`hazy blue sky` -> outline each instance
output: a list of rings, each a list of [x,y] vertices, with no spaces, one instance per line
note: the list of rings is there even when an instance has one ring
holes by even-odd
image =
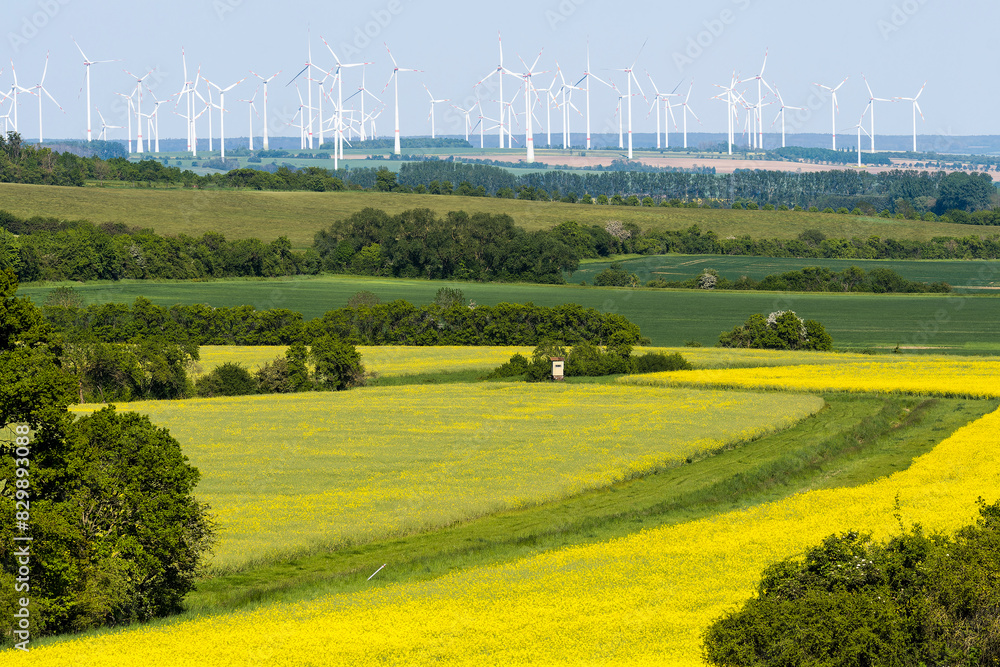
[[[296,128],[275,129],[299,107],[294,87],[285,86],[306,61],[307,30],[311,30],[314,62],[328,68],[335,64],[319,37],[327,38],[343,61],[368,60],[367,85],[390,106],[378,121],[380,135],[392,132],[392,91],[381,92],[392,69],[382,42],[387,42],[401,65],[426,71],[401,78],[402,134],[429,134],[427,84],[435,96],[471,104],[474,84],[498,65],[497,32],[502,32],[506,66],[521,70],[518,53],[530,62],[544,48],[538,70],[554,70],[557,59],[568,80],[582,76],[589,36],[593,73],[624,86],[624,74],[610,70],[629,66],[648,39],[635,67],[645,93],[653,93],[644,70],[649,70],[662,91],[695,80],[691,103],[704,125],[690,130],[725,131],[725,104],[709,98],[718,92],[713,83],[728,83],[734,69],[746,77],[758,72],[766,48],[770,52],[764,77],[778,85],[787,105],[813,107],[789,122],[789,131],[829,132],[830,102],[816,93],[813,81],[833,85],[850,76],[839,92],[838,131],[854,126],[868,102],[862,71],[878,97],[912,96],[928,81],[920,102],[927,122],[918,121],[918,134],[996,134],[995,35],[1000,3],[927,0],[843,0],[835,3],[804,0],[716,0],[705,2],[610,2],[590,0],[479,2],[392,0],[341,2],[276,2],[260,0],[220,0],[159,2],[62,0],[7,0],[4,4],[0,90],[9,91],[12,81],[9,60],[13,59],[21,86],[37,84],[47,51],[52,52],[45,86],[66,111],[61,113],[45,99],[45,138],[85,137],[84,65],[70,38],[74,36],[92,60],[120,58],[122,62],[92,66],[92,96],[111,124],[125,125],[124,107],[114,93],[132,91],[135,83],[121,69],[139,73],[156,68],[150,80],[158,95],[173,95],[182,87],[181,48],[186,48],[191,76],[200,63],[203,75],[226,86],[254,71],[267,75],[283,70],[271,87],[272,133],[295,136]],[[227,95],[226,135],[247,135],[247,106],[235,100],[252,95],[258,82],[251,77]],[[910,103],[880,103],[876,110],[877,133],[910,134]],[[617,131],[616,94],[598,85],[592,94],[593,132]],[[35,97],[22,96],[19,117],[22,136],[38,137],[38,105]],[[653,132],[656,122],[641,98],[634,99],[634,131]],[[437,117],[438,133],[461,133],[462,120],[442,104]],[[162,113],[161,136],[183,137],[183,121],[171,113]],[[361,75],[356,68],[345,77],[345,91],[357,89]],[[507,77],[503,89],[508,100],[519,83]],[[769,130],[777,107],[766,108],[765,130]],[[552,73],[536,78],[536,85],[548,86]],[[572,129],[583,131],[583,118],[575,116]],[[485,111],[495,118],[498,105],[489,103]],[[578,93],[574,103],[583,110],[583,95]],[[110,136],[124,138],[120,129]]]

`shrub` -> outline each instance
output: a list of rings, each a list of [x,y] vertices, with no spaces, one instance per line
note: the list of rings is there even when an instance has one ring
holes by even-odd
[[[278,358],[264,365],[253,375],[257,384],[258,392],[263,394],[276,393],[293,393],[295,389],[290,378],[289,363],[287,358]]]
[[[199,377],[195,384],[197,396],[207,397],[249,395],[258,393],[258,383],[252,374],[238,362],[227,362],[214,369],[209,373]]]
[[[360,306],[372,306],[380,304],[381,300],[377,295],[370,291],[363,290],[356,293],[349,298],[347,302],[347,307],[356,308]]]
[[[1000,627],[996,622],[1000,600],[1000,502],[987,507],[981,499],[978,524],[960,529],[955,535],[926,535],[918,524],[882,545],[855,531],[830,536],[799,558],[782,560],[764,571],[754,596],[738,610],[726,613],[709,627],[704,636],[703,656],[709,664],[774,666],[797,665],[995,665],[1000,663]]]
[[[638,286],[639,282],[638,275],[629,272],[622,267],[620,263],[614,262],[609,268],[596,275],[593,283],[598,286],[609,286],[632,287]]]
[[[310,356],[314,364],[314,383],[319,389],[336,390],[342,390],[362,385],[364,381],[364,369],[360,360],[360,355],[354,346],[328,335],[313,340],[310,352]]]
[[[506,362],[492,371],[487,377],[487,379],[502,379],[520,377],[525,375],[528,371],[530,363],[527,358],[520,354],[515,354]]]
[[[730,332],[723,332],[720,336],[718,347],[724,347],[767,349],[813,350],[832,350],[832,339],[821,324],[813,320],[804,321],[792,311],[776,311],[765,318],[762,314],[754,314],[742,325],[737,327]]]
[[[683,370],[692,370],[692,365],[678,353],[665,354],[649,352],[635,358],[635,373],[646,373],[670,371]]]

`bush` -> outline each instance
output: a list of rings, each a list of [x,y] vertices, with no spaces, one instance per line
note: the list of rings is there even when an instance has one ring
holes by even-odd
[[[515,354],[506,362],[487,375],[487,379],[504,379],[520,377],[525,375],[528,371],[530,363],[527,358],[520,354]]]
[[[354,346],[328,335],[313,340],[310,352],[310,356],[314,364],[314,383],[318,388],[326,390],[343,390],[364,384],[364,369],[360,360],[360,355]]]
[[[730,332],[720,334],[719,347],[800,350],[832,350],[832,339],[821,324],[813,320],[804,321],[792,311],[776,311],[766,317],[761,314],[754,314],[742,325],[737,327]]]
[[[636,274],[629,272],[622,267],[620,263],[614,262],[609,268],[596,275],[593,283],[598,286],[606,286],[635,287],[639,285],[639,280]]]
[[[214,369],[209,373],[199,377],[195,384],[197,395],[204,397],[249,395],[258,393],[258,383],[252,374],[238,362],[227,362]]]
[[[278,358],[260,368],[254,375],[258,392],[263,394],[278,393],[291,393],[295,391],[290,375],[289,363],[287,358]]]
[[[668,355],[661,353],[655,353],[649,352],[635,358],[635,373],[649,373],[682,370],[692,370],[692,365],[678,353],[672,353]]]
[[[799,665],[1000,665],[1000,626],[996,623],[1000,605],[1000,502],[987,507],[981,499],[978,524],[960,529],[955,535],[925,535],[919,524],[881,545],[854,531],[829,536],[800,558],[782,560],[764,571],[754,596],[738,610],[723,615],[704,634],[703,656],[709,664],[774,666]]]

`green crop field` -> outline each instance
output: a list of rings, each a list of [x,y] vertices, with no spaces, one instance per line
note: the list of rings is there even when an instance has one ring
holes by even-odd
[[[704,345],[714,345],[720,333],[743,323],[750,314],[792,309],[805,318],[823,322],[838,348],[914,346],[1000,352],[1000,298],[978,295],[894,295],[815,293],[741,292],[611,288],[517,284],[486,284],[337,276],[306,279],[254,281],[183,282],[154,282],[128,281],[72,285],[87,303],[117,302],[130,303],[140,295],[159,305],[204,303],[217,307],[251,304],[258,308],[288,308],[302,313],[308,320],[345,305],[349,297],[361,290],[373,291],[384,301],[404,299],[416,304],[430,303],[441,286],[457,287],[478,304],[491,305],[504,301],[549,306],[573,303],[623,315],[640,326],[643,333],[656,346],[680,346],[694,339]],[[23,286],[18,293],[42,304],[52,286]]]
[[[908,280],[928,283],[945,282],[963,291],[971,289],[981,290],[1000,287],[1000,260],[880,260],[812,258],[805,259],[715,255],[686,255],[670,254],[629,258],[618,260],[624,269],[636,274],[642,282],[658,278],[668,281],[681,281],[696,277],[707,269],[714,269],[721,275],[733,281],[744,275],[757,280],[769,275],[799,270],[805,267],[825,267],[838,272],[853,266],[869,271],[875,268],[890,268]],[[610,261],[585,260],[571,278],[573,282],[585,281],[592,284],[596,275],[610,266]]]
[[[631,207],[620,207],[468,197],[364,192],[317,193],[309,192],[265,192],[238,190],[199,190],[108,187],[70,187],[0,184],[0,208],[20,216],[42,215],[65,219],[85,219],[95,223],[120,222],[170,235],[182,233],[199,236],[207,232],[218,232],[229,238],[257,237],[267,242],[286,235],[297,250],[311,246],[315,233],[335,221],[369,206],[395,213],[414,208],[428,208],[440,214],[455,210],[508,214],[524,229],[546,229],[568,220],[601,225],[612,219],[637,223],[641,228],[684,229],[696,224],[704,231],[714,231],[722,237],[748,235],[759,238],[794,238],[805,229],[817,229],[832,238],[875,235],[887,238],[927,240],[937,236],[985,236],[1000,233],[999,228],[801,212]]]

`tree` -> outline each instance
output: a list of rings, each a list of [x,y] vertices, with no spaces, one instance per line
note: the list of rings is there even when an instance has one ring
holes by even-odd
[[[376,174],[375,191],[388,192],[395,190],[397,186],[397,175],[385,167],[380,167]]]
[[[299,342],[295,342],[289,346],[285,354],[288,370],[288,382],[290,387],[290,391],[295,392],[306,391],[311,388],[311,382],[307,362],[309,351],[303,343]]]
[[[832,350],[832,339],[821,324],[813,320],[804,321],[792,311],[776,311],[766,317],[761,314],[754,314],[742,325],[720,335],[718,346],[725,347],[768,349],[815,350]]]
[[[244,367],[236,362],[227,362],[198,378],[196,385],[197,394],[204,397],[249,395],[258,393],[258,383],[254,376]]]
[[[364,380],[364,369],[360,360],[360,355],[354,346],[334,337],[327,335],[314,340],[311,347],[310,354],[315,367],[314,373],[315,383],[320,389],[342,390],[361,385]]]
[[[940,183],[936,207],[936,211],[939,215],[952,210],[972,212],[989,208],[991,201],[991,196],[995,191],[992,182],[992,177],[988,174],[977,174],[971,175],[964,172],[952,172],[943,178]]]

